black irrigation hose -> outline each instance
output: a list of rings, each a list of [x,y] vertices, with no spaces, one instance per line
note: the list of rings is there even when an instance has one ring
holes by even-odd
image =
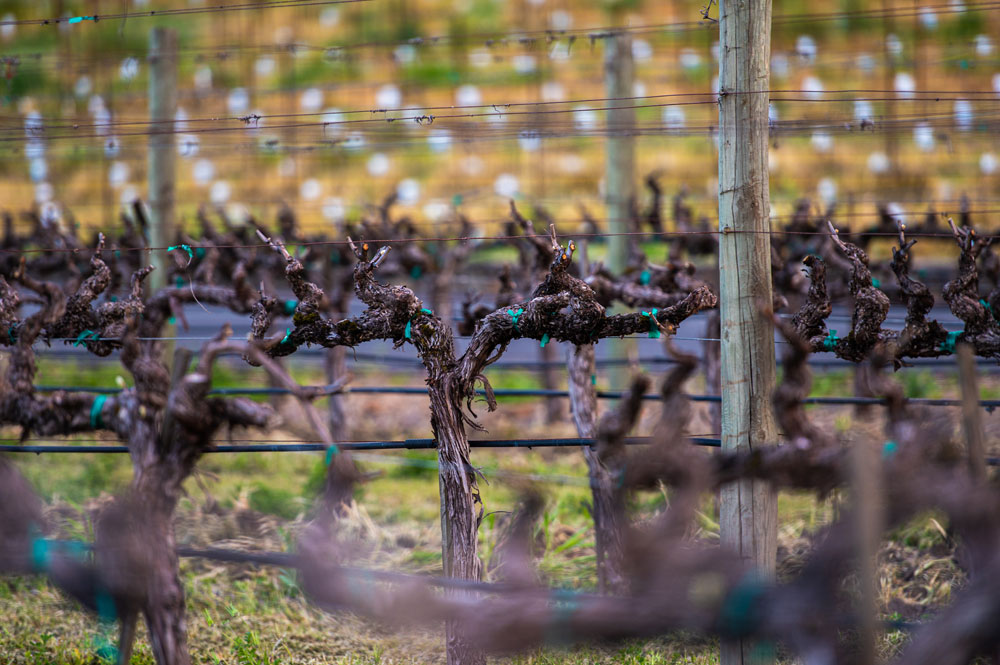
[[[427,394],[427,389],[423,387],[391,386],[361,386],[345,389],[341,394],[388,394],[421,395]],[[884,398],[870,397],[808,397],[803,400],[803,404],[832,405],[879,405],[885,402]],[[569,398],[569,391],[542,389],[495,389],[492,394],[497,397],[534,397]],[[280,395],[293,394],[290,390],[283,388],[220,388],[209,391],[208,395]],[[63,386],[53,386],[43,385],[35,388],[40,392],[68,391],[103,394],[115,394],[122,391],[118,388]],[[962,400],[942,398],[908,398],[907,403],[920,406],[962,406]],[[690,401],[720,403],[722,397],[718,395],[688,395]],[[621,399],[625,393],[621,391],[597,391],[597,398],[602,399]],[[1000,400],[979,400],[978,405],[990,411],[1000,407]],[[651,393],[641,396],[645,400],[655,401],[662,399],[659,394]],[[484,396],[486,391],[476,390],[477,395]]]
[[[548,439],[521,439],[475,440],[469,442],[471,448],[533,448],[556,447],[579,447],[593,444],[595,440],[588,438],[552,438]],[[236,445],[219,445],[204,451],[208,453],[273,452],[311,452],[326,451],[330,446],[320,442],[300,442],[294,443],[250,444]],[[99,446],[87,445],[0,445],[0,452],[41,453],[128,453],[128,446],[118,445]],[[407,439],[396,441],[366,441],[337,443],[337,447],[343,451],[399,450],[436,450],[435,439]],[[707,447],[721,447],[721,439],[708,437],[690,437],[692,444]],[[627,445],[639,445],[651,443],[650,437],[629,437],[624,440]]]

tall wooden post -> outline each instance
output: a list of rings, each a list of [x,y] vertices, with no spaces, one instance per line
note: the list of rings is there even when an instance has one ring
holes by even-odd
[[[720,0],[720,104],[719,188],[722,444],[725,450],[747,450],[776,441],[777,431],[770,402],[775,383],[775,348],[771,319],[759,309],[771,305],[772,297],[769,239],[768,125],[771,0]],[[761,481],[746,479],[725,486],[721,491],[720,510],[721,541],[755,566],[764,579],[774,576],[777,536],[777,508],[775,490]],[[767,662],[768,657],[748,643],[730,642],[722,644],[721,665]]]
[[[635,168],[634,135],[635,109],[614,107],[631,106],[628,101],[609,101],[606,105],[606,131],[605,196],[609,234],[607,248],[606,265],[616,275],[621,275],[627,265],[629,237],[623,234],[632,231],[630,201],[634,194]],[[633,97],[634,69],[631,38],[624,32],[604,38],[605,96],[611,100]],[[622,359],[627,355],[629,340],[609,339],[605,341],[610,359]],[[612,387],[625,389],[628,375],[623,365],[611,364]]]
[[[151,122],[148,149],[148,195],[150,210],[150,246],[164,248],[172,244],[175,237],[175,190],[176,158],[174,124],[177,106],[177,33],[171,29],[158,27],[151,30],[149,60],[150,69],[149,82],[149,113]],[[153,291],[166,285],[169,256],[166,250],[153,251],[149,261],[157,268],[147,279],[148,288]]]

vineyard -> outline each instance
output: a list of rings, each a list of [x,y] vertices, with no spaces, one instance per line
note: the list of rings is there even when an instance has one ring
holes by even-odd
[[[995,66],[992,3],[933,5],[851,2],[821,10],[762,2],[552,4],[394,0],[66,3],[0,3],[0,58],[6,67],[5,122],[0,128],[0,457],[0,664],[520,663],[956,664],[1000,659],[1000,503],[993,412],[1000,404],[1000,256],[995,249],[995,117],[1000,75],[981,81]],[[681,69],[659,73],[669,54]]]

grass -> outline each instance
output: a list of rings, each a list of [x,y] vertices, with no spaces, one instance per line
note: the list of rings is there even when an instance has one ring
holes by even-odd
[[[187,593],[190,640],[195,663],[420,663],[441,661],[441,636],[436,630],[390,632],[349,615],[329,616],[313,608],[302,595],[292,571],[184,560],[182,570]],[[323,480],[322,454],[266,454],[206,455],[188,486],[176,521],[179,544],[287,551]],[[441,572],[439,503],[434,452],[412,451],[358,458],[367,470],[383,470],[383,476],[358,488],[351,526],[363,545],[363,564],[426,573]],[[7,578],[0,585],[0,652],[12,663],[91,663],[110,627],[102,627],[38,578]],[[881,605],[885,615],[916,620],[946,603],[964,579],[952,560],[946,522],[931,513],[891,532],[883,548]],[[91,515],[108,494],[128,484],[132,468],[124,455],[17,457],[18,465],[48,503],[62,537],[91,540]],[[587,485],[543,483],[548,502],[535,534],[537,565],[544,582],[557,587],[593,590],[596,576],[593,523],[587,508]],[[476,450],[473,459],[488,480],[481,482],[485,513],[480,530],[480,550],[487,567],[496,546],[508,526],[523,475],[539,474],[585,479],[585,464],[576,450],[502,451]],[[716,643],[682,635],[608,648],[548,649],[503,661],[513,663],[717,663]],[[778,497],[781,576],[794,575],[807,553],[810,536],[834,519],[843,496],[821,501],[807,493],[785,492]],[[357,395],[349,397],[355,417],[353,438],[428,436],[426,416],[419,397]],[[506,400],[497,413],[482,416],[490,437],[572,435],[571,424],[546,425],[537,401]],[[41,371],[47,382],[114,386],[114,370],[45,361]],[[955,378],[943,373],[908,369],[899,375],[912,396],[955,396]],[[879,430],[879,423],[854,419],[849,408],[814,409],[814,417],[853,434],[858,427]],[[814,395],[849,394],[853,385],[850,372],[818,373]],[[719,527],[713,499],[707,496],[693,528],[697,538],[717,540]],[[655,491],[634,495],[630,508],[638,517],[649,516],[665,507],[670,493]],[[538,387],[538,376],[526,371],[496,371],[489,376],[496,387]],[[217,385],[249,385],[255,375],[224,364],[219,368]],[[413,383],[417,378],[360,372],[357,383]],[[291,369],[300,381],[319,382],[318,369],[294,364]],[[133,663],[153,662],[143,631]],[[890,632],[881,647],[888,654],[899,648],[905,636]],[[983,377],[984,394],[998,389],[994,379]],[[639,434],[657,415],[648,407]]]

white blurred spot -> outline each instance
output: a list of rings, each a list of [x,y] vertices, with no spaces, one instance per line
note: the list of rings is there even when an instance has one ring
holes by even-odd
[[[185,134],[177,136],[177,149],[180,156],[188,158],[194,157],[198,154],[200,146],[200,140],[197,135],[189,134]]]
[[[504,174],[498,176],[494,182],[494,190],[497,195],[508,199],[513,198],[519,193],[519,183],[517,177],[511,174]]]
[[[178,107],[175,113],[174,120],[174,131],[179,132],[188,131],[188,122],[189,116],[186,110],[182,107]]]
[[[228,182],[220,180],[213,183],[210,189],[209,197],[211,202],[217,205],[221,205],[225,203],[229,200],[231,193],[231,188]]]
[[[862,53],[857,55],[856,60],[855,59],[857,68],[863,72],[868,73],[872,72],[875,68],[876,64],[874,57],[867,53]]]
[[[669,129],[680,129],[684,128],[686,121],[686,115],[684,109],[679,106],[668,106],[663,109],[663,124]]]
[[[410,44],[403,44],[396,47],[393,52],[393,55],[396,62],[402,64],[412,64],[416,59],[416,48]]]
[[[9,41],[16,33],[17,26],[13,22],[17,20],[16,16],[11,13],[6,13],[1,20],[5,23],[0,28],[0,36],[5,41]]]
[[[127,57],[122,62],[119,69],[119,75],[122,80],[130,81],[136,78],[139,73],[139,61],[134,57]]]
[[[898,97],[905,99],[913,99],[916,88],[915,80],[912,75],[906,72],[900,72],[895,75],[894,86]]]
[[[312,113],[318,112],[323,103],[323,92],[319,89],[314,87],[306,89],[301,95],[299,102],[300,108],[303,112]]]
[[[904,209],[896,202],[889,202],[885,209],[888,216],[894,221],[901,224],[906,223],[906,217]]]
[[[867,166],[869,171],[875,174],[884,174],[889,170],[890,166],[889,159],[885,153],[881,152],[872,152],[867,159]]]
[[[36,183],[46,180],[48,175],[48,169],[47,162],[44,157],[39,157],[29,161],[29,174],[32,181]]]
[[[835,182],[832,178],[824,178],[819,181],[817,188],[818,195],[825,205],[830,206],[836,201],[837,193],[837,186]]]
[[[894,34],[889,34],[886,38],[886,47],[891,57],[898,57],[901,55],[903,48],[900,39]]]
[[[197,69],[194,74],[194,84],[195,88],[201,91],[211,90],[213,77],[211,68],[206,65]]]
[[[249,94],[245,88],[239,87],[231,90],[227,98],[227,109],[232,114],[241,114],[247,111],[249,104]]]
[[[45,142],[38,140],[30,140],[25,143],[24,154],[29,159],[39,158],[45,154]]]
[[[461,161],[461,170],[468,175],[479,175],[485,170],[485,164],[483,159],[475,155],[470,155],[465,157]]]
[[[130,170],[126,162],[116,161],[112,163],[109,169],[109,184],[113,187],[119,187],[125,184],[128,180],[130,174]]]
[[[938,19],[936,13],[928,7],[920,7],[919,14],[920,20],[925,29],[930,30],[935,30],[938,25]]]
[[[596,128],[598,121],[598,116],[597,112],[590,108],[585,106],[579,106],[574,109],[573,114],[575,126],[581,130],[590,130]]]
[[[322,193],[322,186],[319,180],[311,178],[302,182],[300,186],[300,190],[299,194],[301,199],[307,201],[318,200]]]
[[[138,189],[133,185],[128,185],[121,192],[119,200],[122,206],[132,206],[135,201],[140,197]]]
[[[538,132],[531,130],[526,130],[519,133],[518,141],[521,149],[528,152],[533,152],[538,151],[541,147],[542,142]]]
[[[384,176],[389,172],[391,165],[391,160],[383,153],[374,153],[369,159],[366,166],[367,171],[371,176],[378,177]]]
[[[974,115],[971,102],[965,99],[957,99],[954,105],[954,115],[956,124],[960,130],[966,131],[970,129],[973,123]]]
[[[334,27],[339,23],[340,15],[339,9],[335,7],[327,7],[320,13],[319,20],[320,25],[325,28],[330,28]]]
[[[550,15],[550,27],[554,30],[560,31],[572,29],[573,21],[573,17],[571,13],[564,10],[553,10]]]
[[[810,35],[799,35],[796,41],[796,53],[807,63],[811,63],[815,60],[817,53],[817,46],[815,41]]]
[[[441,199],[432,199],[423,206],[423,213],[428,220],[436,222],[444,219],[449,215],[451,208],[447,202]]]
[[[196,184],[203,186],[207,185],[215,176],[215,168],[212,162],[206,159],[196,161],[192,168],[192,176]]]
[[[108,137],[104,143],[104,152],[106,157],[113,158],[117,156],[120,152],[120,141],[115,137]]]
[[[478,49],[469,52],[469,64],[474,67],[479,68],[483,68],[489,66],[492,61],[492,55],[487,49]]]
[[[649,60],[653,57],[653,49],[647,40],[640,39],[634,39],[632,43],[632,53],[633,59],[637,62],[645,62]]]
[[[988,35],[981,34],[974,37],[974,42],[976,54],[980,57],[989,57],[994,52],[994,46],[992,40]]]
[[[560,171],[567,174],[577,174],[583,172],[586,165],[584,160],[579,155],[573,154],[568,154],[561,157],[558,163]]]
[[[473,85],[463,85],[455,90],[455,103],[459,106],[474,106],[482,104],[482,96],[479,88]]]
[[[997,172],[998,164],[998,158],[992,153],[984,153],[980,156],[979,163],[980,172],[986,175],[991,175]]]
[[[646,88],[645,84],[641,81],[637,80],[633,82],[633,96],[641,98],[646,96]]]
[[[74,86],[74,94],[78,97],[83,98],[90,94],[92,90],[92,82],[90,78],[84,75],[78,78]]]
[[[771,62],[771,75],[778,78],[787,78],[790,71],[789,61],[786,55],[782,53],[776,53],[772,55]]]
[[[375,99],[375,107],[378,109],[394,109],[399,108],[402,103],[402,94],[399,88],[391,84],[382,85],[376,92]]]
[[[777,108],[774,103],[769,103],[768,112],[768,120],[770,125],[776,124],[779,120],[779,113]]]
[[[935,139],[933,130],[928,124],[919,124],[914,129],[914,141],[921,151],[926,152],[930,152],[934,150],[935,144]]]
[[[526,54],[517,54],[512,59],[512,64],[515,71],[521,74],[528,74],[534,72],[537,68],[537,62],[534,56]]]
[[[807,98],[815,100],[821,99],[823,97],[824,87],[819,78],[815,76],[807,76],[803,82],[803,89],[805,92]]]
[[[829,133],[823,132],[814,132],[811,137],[811,144],[816,151],[822,153],[827,153],[833,148],[833,138]]]
[[[680,51],[679,58],[679,62],[682,68],[686,70],[693,70],[700,66],[701,62],[701,57],[697,52],[690,48],[685,48]]]
[[[562,85],[555,81],[547,81],[541,85],[541,95],[542,101],[551,102],[564,100],[566,94]],[[1000,75],[998,75],[998,80],[1000,80]]]
[[[442,129],[432,130],[428,133],[427,140],[429,148],[434,152],[439,154],[448,152],[451,148],[452,144],[452,138],[450,132]]]
[[[414,205],[420,200],[420,185],[417,180],[410,178],[401,181],[397,186],[396,192],[399,202],[404,205]]]
[[[346,213],[346,209],[343,200],[338,197],[329,197],[324,200],[322,207],[322,213],[325,219],[331,222],[340,222],[344,220]]]
[[[274,73],[276,66],[276,62],[274,58],[270,56],[261,56],[255,62],[254,67],[255,75],[259,77],[267,77]]]
[[[296,175],[296,160],[292,157],[286,157],[278,164],[278,176],[285,178],[290,178]]]
[[[854,117],[855,121],[860,123],[864,121],[872,122],[874,119],[874,114],[872,104],[866,100],[856,100],[854,103]]]
[[[346,150],[353,151],[361,151],[365,146],[366,142],[362,134],[358,132],[352,132],[346,136],[343,142],[343,146]]]

